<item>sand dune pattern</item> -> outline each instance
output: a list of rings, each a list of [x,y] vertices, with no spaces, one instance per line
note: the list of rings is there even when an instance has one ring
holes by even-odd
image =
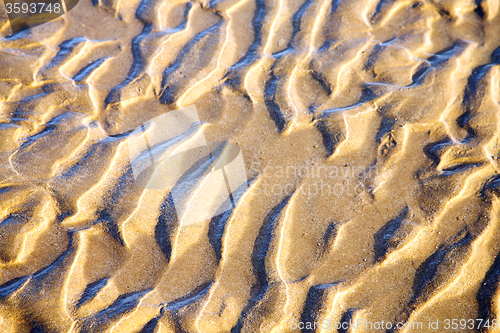
[[[0,332],[292,332],[291,322],[346,322],[358,320],[410,323],[449,319],[500,319],[500,203],[499,198],[500,66],[500,4],[498,0],[218,0],[81,0],[72,11],[54,21],[0,39]],[[137,186],[128,151],[134,129],[162,114],[191,105],[197,108],[206,141],[212,151],[229,143],[240,147],[249,181],[246,189],[227,212],[197,223],[180,224],[170,191]],[[384,329],[351,328],[349,332],[418,332],[416,328]],[[498,331],[490,327],[454,329],[455,332]],[[11,29],[3,12],[0,34],[8,36]],[[315,328],[315,332],[348,332],[343,329]],[[179,137],[179,145],[189,144],[190,137]]]

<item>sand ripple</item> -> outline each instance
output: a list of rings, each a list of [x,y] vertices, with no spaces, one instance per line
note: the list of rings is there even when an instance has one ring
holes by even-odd
[[[499,182],[500,132],[500,3],[495,0],[416,1],[242,0],[198,1],[172,0],[83,0],[64,17],[0,40],[0,331],[9,332],[292,332],[292,322],[357,321],[404,323],[454,319],[500,319],[500,220]],[[195,225],[180,224],[170,191],[140,188],[134,180],[128,150],[131,131],[161,113],[195,104],[208,142],[214,145],[230,141],[241,148],[249,180],[248,187],[230,211]],[[3,13],[0,17],[0,33],[7,37],[10,28]],[[364,327],[349,332],[387,332]],[[393,332],[423,332],[427,330],[404,328]],[[338,331],[318,327],[315,332]]]

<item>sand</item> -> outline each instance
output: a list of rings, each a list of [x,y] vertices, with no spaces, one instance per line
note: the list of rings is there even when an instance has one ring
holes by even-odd
[[[80,0],[76,7],[58,19],[12,35],[4,10],[0,8],[0,171],[0,332],[255,332],[423,332],[475,332],[482,322],[484,331],[497,332],[496,319],[500,317],[500,258],[499,143],[500,121],[500,5],[497,0],[416,1],[236,0],[207,1],[163,0]],[[245,185],[220,214],[210,211],[224,187],[213,189],[207,167],[204,173],[206,189],[194,184],[192,192],[181,190],[187,202],[196,202],[185,214],[201,214],[203,220],[186,222],[172,188],[150,188],[154,173],[147,173],[142,184],[137,181],[130,155],[134,134],[147,136],[150,126],[164,114],[194,106],[198,115],[196,131],[179,137],[172,149],[202,147],[219,152],[219,167],[236,160],[245,171]],[[236,147],[233,156],[225,147]]]

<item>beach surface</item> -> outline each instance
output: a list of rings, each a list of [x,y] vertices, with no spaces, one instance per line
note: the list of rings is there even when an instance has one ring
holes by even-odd
[[[500,332],[500,218],[500,4],[498,0],[332,0],[80,0],[74,9],[52,21],[12,35],[5,9],[0,3],[0,302],[0,332],[215,332]],[[149,162],[165,156],[170,150],[181,153],[178,163]],[[190,116],[177,124],[171,117],[181,110]]]

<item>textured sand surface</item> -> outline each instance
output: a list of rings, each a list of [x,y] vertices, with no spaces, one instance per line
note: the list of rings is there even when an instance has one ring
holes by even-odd
[[[83,0],[64,17],[0,40],[0,332],[293,332],[293,323],[329,321],[343,323],[360,319],[373,322],[424,323],[424,328],[382,329],[352,326],[350,332],[474,332],[477,328],[444,329],[444,319],[500,319],[500,223],[499,178],[500,86],[500,4],[498,0],[341,0],[229,0],[188,2],[184,0]],[[132,173],[128,147],[132,130],[163,113],[195,104],[209,145],[232,142],[241,148],[249,186],[229,212],[189,226],[179,222],[169,189],[152,190],[137,186]],[[0,33],[6,37],[11,29],[2,12]],[[317,328],[315,332],[348,332],[344,329]],[[438,331],[426,326],[437,319],[441,320]]]

